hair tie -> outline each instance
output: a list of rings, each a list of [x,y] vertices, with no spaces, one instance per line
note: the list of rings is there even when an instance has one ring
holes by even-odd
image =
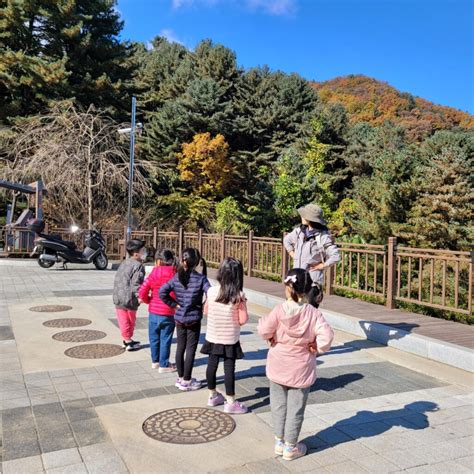
[[[292,283],[296,283],[297,281],[297,276],[295,275],[291,275],[293,276],[287,276],[284,281],[285,284],[290,282],[291,281]]]

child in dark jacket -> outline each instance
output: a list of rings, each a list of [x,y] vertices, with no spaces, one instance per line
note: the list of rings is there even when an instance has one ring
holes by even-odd
[[[172,308],[177,308],[175,316],[177,335],[176,361],[178,376],[175,386],[183,391],[196,390],[200,388],[202,383],[191,377],[197,347],[199,340],[203,310],[203,297],[211,286],[207,278],[206,262],[202,259],[198,250],[192,248],[184,249],[177,274],[170,281],[161,287],[159,294],[162,301]],[[201,261],[203,269],[202,274],[195,270]],[[173,291],[175,296],[170,296]]]
[[[131,239],[126,243],[126,248],[129,258],[123,261],[117,270],[114,281],[113,296],[113,301],[116,308],[116,313],[120,330],[123,340],[123,347],[128,351],[136,350],[140,348],[140,342],[132,339],[134,331],[137,311],[139,306],[138,291],[145,277],[145,270],[142,262],[145,261],[147,256],[143,241],[136,239]]]
[[[155,259],[155,267],[151,273],[145,280],[139,291],[139,298],[145,303],[149,305],[149,338],[153,369],[158,369],[160,373],[174,372],[177,368],[169,360],[172,340],[175,327],[175,323],[174,319],[175,309],[168,306],[159,298],[159,291],[162,286],[174,277],[176,270],[176,260],[172,251],[167,249],[156,252]]]

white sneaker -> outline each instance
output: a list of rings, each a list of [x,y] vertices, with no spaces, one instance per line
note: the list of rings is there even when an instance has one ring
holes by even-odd
[[[283,453],[283,459],[287,461],[290,461],[304,456],[307,452],[307,446],[303,443],[300,442],[293,446],[286,444],[285,445]]]
[[[159,373],[168,373],[175,372],[176,370],[176,365],[171,363],[167,366],[169,367],[160,367],[159,369]]]
[[[152,363],[151,367],[153,368],[151,369],[158,369],[159,367],[159,363]]]

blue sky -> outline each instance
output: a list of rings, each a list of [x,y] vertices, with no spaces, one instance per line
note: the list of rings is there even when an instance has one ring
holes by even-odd
[[[473,59],[474,39],[473,34],[474,4],[473,0],[118,0],[118,8],[125,23],[122,38],[146,42],[160,34],[192,48],[202,39],[209,38],[234,50],[240,65],[247,67],[268,64],[272,69],[298,73],[306,78],[320,81],[347,74],[364,74],[387,82],[399,89],[425,98],[439,104],[452,106],[474,114],[474,64]]]

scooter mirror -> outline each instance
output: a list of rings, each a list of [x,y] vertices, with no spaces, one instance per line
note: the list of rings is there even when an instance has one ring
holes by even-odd
[[[71,232],[74,233],[78,231],[79,229],[80,228],[76,225],[72,225],[70,228]]]

